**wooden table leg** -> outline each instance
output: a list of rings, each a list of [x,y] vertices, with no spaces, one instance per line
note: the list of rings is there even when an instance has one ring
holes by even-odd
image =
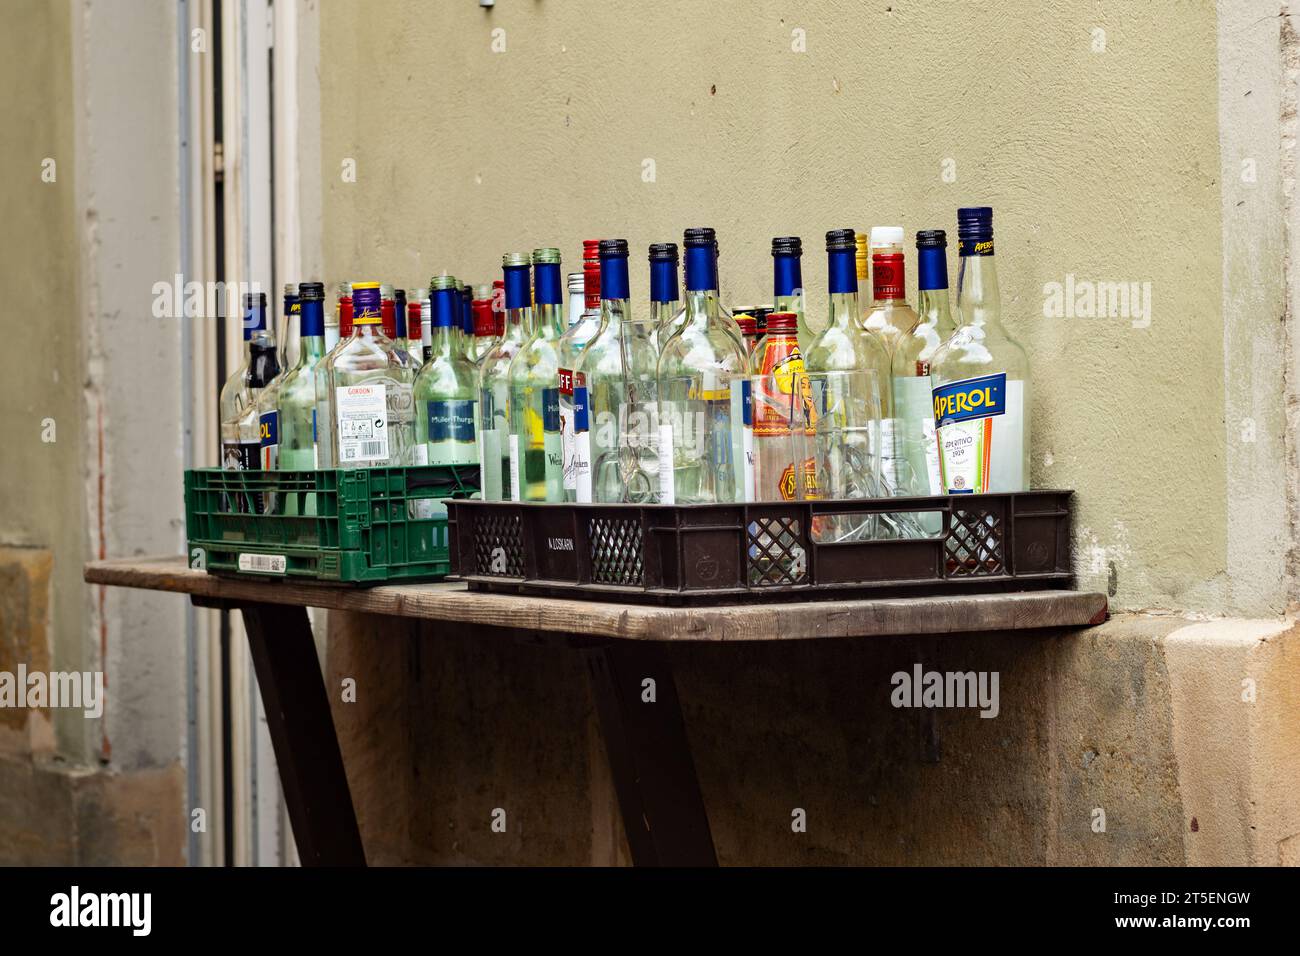
[[[304,866],[365,866],[364,852],[306,609],[298,605],[250,604],[241,607],[286,804],[300,860]]]
[[[610,767],[634,866],[717,866],[717,858],[688,741],[672,671],[665,649],[657,643],[636,641],[611,644],[585,651]],[[655,701],[643,700],[645,678],[654,679]]]

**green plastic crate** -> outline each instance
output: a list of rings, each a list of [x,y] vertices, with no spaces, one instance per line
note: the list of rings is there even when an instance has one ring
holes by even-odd
[[[478,493],[478,466],[412,466],[345,470],[289,471],[240,471],[212,468],[185,471],[184,480],[190,564],[218,574],[266,578],[286,577],[355,584],[440,579],[450,571],[447,519],[442,499],[472,497]],[[266,502],[272,502],[271,513],[261,513]],[[428,502],[411,509],[412,502]]]

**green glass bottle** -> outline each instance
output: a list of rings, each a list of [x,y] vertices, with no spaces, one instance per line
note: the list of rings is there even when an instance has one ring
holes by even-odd
[[[533,309],[533,331],[512,360],[508,370],[510,423],[509,448],[511,498],[517,501],[563,501],[562,459],[558,381],[558,343],[563,331],[563,297],[560,250],[553,248],[539,248],[532,255],[535,303]]]
[[[415,381],[416,427],[415,465],[471,465],[477,462],[477,447],[475,439],[475,408],[477,392],[477,379],[475,367],[456,350],[453,335],[460,316],[459,290],[453,277],[436,276],[430,280],[431,358],[424,366]]]
[[[279,467],[284,470],[312,470],[318,468],[315,389],[315,368],[325,355],[324,322],[324,284],[319,282],[306,282],[299,285],[300,345],[298,362],[284,374],[280,381],[278,404],[280,437],[279,454]]]
[[[503,256],[505,307],[505,325],[503,334],[484,357],[479,367],[478,439],[482,499],[492,501],[511,500],[509,445],[509,371],[511,363],[531,333],[531,298],[530,257],[528,253],[512,252]]]

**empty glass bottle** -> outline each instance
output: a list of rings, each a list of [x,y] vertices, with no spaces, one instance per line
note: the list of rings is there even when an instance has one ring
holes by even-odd
[[[284,470],[310,470],[318,467],[315,390],[315,366],[324,358],[324,285],[319,282],[306,282],[299,285],[301,344],[298,362],[281,377],[278,402],[280,440],[279,453],[279,467]]]
[[[413,391],[414,373],[382,331],[380,287],[376,282],[353,283],[353,333],[324,362],[330,416],[333,429],[333,461],[336,468],[374,467],[410,464],[415,436]]]
[[[712,297],[718,286],[716,243],[700,231],[687,229],[685,244],[686,263],[685,274],[686,296],[683,320],[664,345],[658,364],[660,411],[661,492],[665,503],[706,503],[745,500],[746,476],[743,446],[744,411],[749,370],[748,354],[723,324]]]
[[[531,302],[530,257],[527,253],[513,252],[503,256],[505,307],[505,333],[481,361],[478,374],[479,402],[477,411],[479,420],[478,433],[482,496],[484,500],[499,501],[512,499],[508,447],[509,421],[509,367],[531,331]]]
[[[628,244],[624,238],[600,241],[601,329],[580,355],[574,377],[575,429],[577,443],[577,501],[582,502],[655,503],[659,494],[658,431],[655,369],[657,357],[653,341],[653,321],[632,314],[628,277]],[[584,459],[591,462],[589,470],[583,468]],[[584,445],[590,449],[590,456],[584,454]]]
[[[680,325],[673,322],[679,315],[684,319],[685,313],[681,309],[678,276],[679,258],[677,245],[673,243],[654,243],[649,248],[651,320],[655,323],[655,346],[661,352],[664,345]]]
[[[451,277],[439,276],[430,280],[431,300],[431,359],[421,370],[415,381],[414,390],[416,410],[414,463],[421,465],[468,465],[477,462],[477,446],[475,438],[475,407],[477,395],[477,371],[471,362],[455,350],[452,337],[461,314],[460,293]]]
[[[577,477],[580,470],[590,475],[589,447],[580,469],[577,459],[578,452],[575,424],[576,420],[574,382],[574,372],[581,353],[602,328],[603,317],[600,302],[600,266],[598,254],[599,240],[585,240],[583,254],[584,309],[577,321],[571,324],[561,337],[558,344],[558,379],[562,461],[562,485],[565,501],[577,501]]]
[[[516,501],[563,501],[562,457],[558,384],[558,343],[562,333],[563,291],[561,286],[560,251],[554,248],[540,248],[532,253],[535,300],[533,311],[533,331],[512,360],[509,369],[509,402],[510,424],[509,447],[511,496]]]

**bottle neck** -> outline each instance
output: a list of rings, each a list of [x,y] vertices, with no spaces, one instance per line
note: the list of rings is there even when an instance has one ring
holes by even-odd
[[[532,324],[532,310],[529,306],[521,308],[506,308],[505,313],[505,328],[503,338],[521,343],[531,334]]]
[[[536,307],[535,314],[536,336],[544,340],[553,341],[562,334],[564,325],[563,316],[563,308],[560,304],[552,303],[543,303]]]
[[[655,324],[656,328],[662,328],[670,323],[681,307],[680,301],[651,301],[651,318]]]
[[[449,324],[435,325],[432,331],[432,339],[431,343],[432,353],[435,357],[451,358],[457,350],[456,332],[459,330]]]
[[[905,272],[903,255],[899,252],[873,255],[872,285],[874,302],[892,302],[905,301]]]
[[[774,260],[774,282],[773,286],[774,304],[781,302],[787,305],[793,301],[802,298],[803,285],[801,274],[801,260],[799,256],[791,255],[775,255]],[[781,311],[791,311],[782,307]]]
[[[947,288],[936,288],[919,290],[917,311],[920,317],[920,323],[942,329],[951,327],[952,323],[950,307],[950,300]]]
[[[650,265],[650,272],[651,298],[652,306],[665,304],[677,301],[679,294],[677,275],[677,263],[669,259],[663,260],[651,260]]]
[[[299,310],[300,345],[297,366],[301,367],[314,365],[324,353],[324,325],[323,302],[315,300],[301,302]]]
[[[715,296],[719,287],[716,248],[710,245],[702,246],[687,246],[686,251],[685,280],[688,302],[693,292],[708,292]]]
[[[859,320],[858,287],[855,249],[833,249],[828,252],[829,325],[847,330],[856,327]]]
[[[1000,300],[994,255],[990,252],[986,254],[964,255],[960,256],[958,283],[958,308],[963,325],[984,326],[1000,330]]]

